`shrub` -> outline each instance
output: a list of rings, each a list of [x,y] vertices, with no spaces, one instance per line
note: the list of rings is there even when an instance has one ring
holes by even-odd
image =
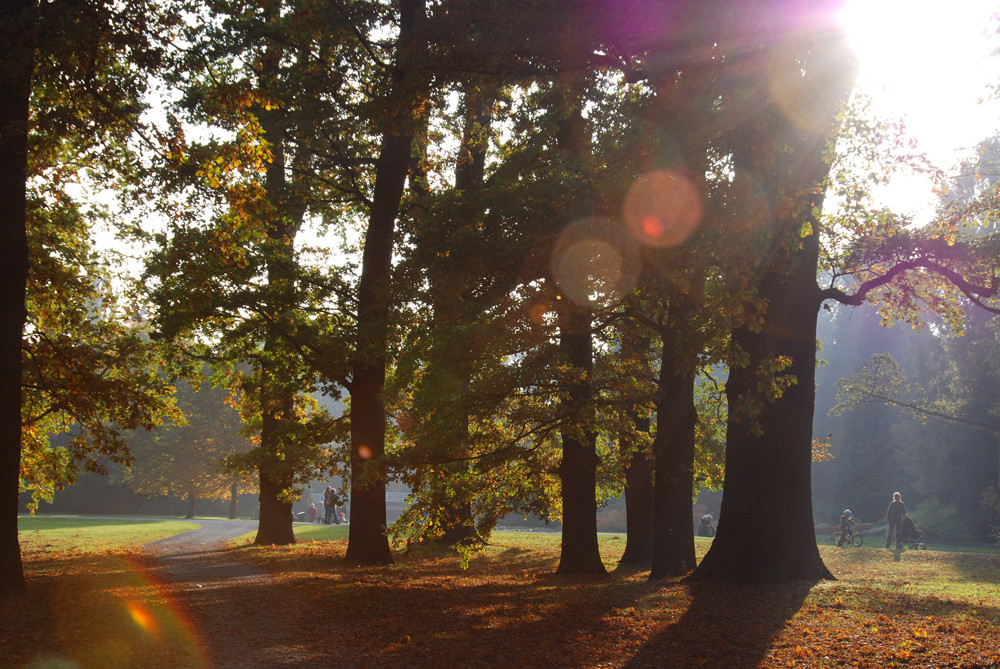
[[[974,543],[981,540],[976,533],[974,523],[960,512],[954,505],[945,505],[934,499],[925,500],[910,514],[917,528],[923,530],[925,539],[948,541],[959,543]]]

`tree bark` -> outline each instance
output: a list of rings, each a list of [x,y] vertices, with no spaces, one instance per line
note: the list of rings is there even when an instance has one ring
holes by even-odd
[[[417,27],[424,14],[425,0],[400,0],[400,30],[394,67],[392,100],[399,108],[390,127],[384,134],[377,162],[373,198],[365,239],[358,293],[358,316],[357,341],[350,385],[351,409],[351,521],[346,559],[358,563],[389,564],[393,561],[386,533],[385,410],[383,392],[386,375],[389,307],[395,225],[405,185],[415,133],[414,112],[425,95],[425,85],[414,71],[412,61],[419,46]]]
[[[847,100],[853,81],[842,41],[834,31],[796,36],[784,56],[774,43],[751,55],[747,72],[787,71],[802,91],[812,91],[811,129],[801,127],[783,112],[769,84],[758,80],[750,98],[759,112],[743,115],[732,146],[737,177],[748,172],[761,184],[770,204],[771,220],[746,245],[762,260],[756,288],[768,304],[762,328],[741,324],[733,328],[730,373],[726,388],[729,405],[725,481],[717,537],[691,578],[756,583],[833,578],[820,557],[815,539],[811,495],[811,447],[815,393],[816,321],[820,299],[816,280],[819,245],[819,222],[814,214],[822,207],[822,183],[830,171],[824,152],[835,128],[836,109]],[[790,368],[776,374],[778,378],[792,376],[795,382],[773,401],[760,389],[775,378],[774,364],[780,355],[791,361]],[[780,524],[762,541],[762,519]]]
[[[655,461],[653,557],[650,578],[655,579],[671,576],[682,576],[695,568],[693,516],[693,474],[695,450],[695,428],[698,417],[694,402],[694,383],[696,374],[697,354],[691,351],[683,332],[701,307],[700,294],[676,292],[670,299],[670,316],[662,335],[663,340],[657,400],[657,430],[653,446]]]
[[[626,510],[626,546],[619,565],[650,565],[653,559],[654,455],[646,448],[640,448],[622,436],[619,444],[622,456],[627,459],[624,494]],[[649,335],[634,330],[621,333],[622,348],[620,352],[624,359],[642,360],[648,353],[651,344]],[[631,409],[633,428],[636,433],[649,434],[651,424],[648,409],[634,405]],[[640,363],[639,368],[645,369],[646,365]]]
[[[187,509],[186,513],[184,517],[187,519],[194,519],[196,516],[196,505],[197,495],[193,491],[189,491],[187,495],[186,504],[187,502]]]
[[[273,463],[269,465],[261,465],[259,469],[260,500],[260,514],[257,533],[254,540],[255,545],[287,545],[296,543],[292,523],[292,502],[282,500],[281,493],[292,485],[291,477],[285,470],[284,463]]]
[[[653,558],[654,470],[653,458],[646,451],[631,451],[628,455],[628,464],[625,472],[626,546],[619,564],[650,564]],[[650,428],[649,416],[636,414],[633,419],[637,431],[648,432]]]
[[[238,515],[238,488],[239,484],[238,481],[234,481],[231,485],[230,492],[229,519],[236,519]]]
[[[794,270],[786,275],[771,275],[761,288],[770,301],[765,328],[758,333],[744,326],[733,331],[733,341],[749,355],[750,364],[744,367],[734,363],[727,384],[727,396],[731,407],[727,435],[726,474],[717,535],[709,551],[691,577],[749,583],[833,578],[821,559],[815,538],[811,494],[811,447],[815,389],[816,321],[815,244],[813,239],[792,259]],[[759,398],[760,367],[777,354],[789,356],[793,362],[787,373],[795,376],[796,382],[776,401],[765,403],[756,417],[760,430],[755,429],[755,417],[733,409],[749,399]]]
[[[24,37],[34,3],[29,0],[5,0],[0,6],[0,143],[0,270],[0,284],[4,288],[0,297],[0,515],[0,594],[25,591],[25,584],[19,544],[17,519],[21,447],[22,336],[26,317],[25,295],[29,264],[26,227],[27,126],[33,64],[33,48]]]
[[[258,464],[260,513],[255,545],[285,545],[295,543],[291,501],[286,501],[285,495],[294,485],[295,467],[301,465],[290,451],[295,447],[288,443],[288,425],[295,422],[295,389],[287,351],[282,351],[282,339],[279,333],[269,330],[263,343],[258,388],[261,416],[260,450],[262,461]],[[264,307],[270,323],[284,323],[296,303],[292,268],[294,243],[304,215],[304,205],[290,198],[286,147],[288,130],[283,109],[257,109],[261,126],[271,145],[271,160],[265,172],[265,192],[272,209],[265,220],[268,243],[267,282],[274,295]],[[260,80],[261,88],[268,90],[277,84],[284,47],[277,42],[268,47],[262,62]],[[274,18],[278,10],[277,4],[267,8]]]
[[[561,349],[571,369],[578,375],[580,379],[567,382],[565,414],[560,429],[562,444],[562,458],[559,468],[563,514],[562,544],[557,574],[605,574],[606,570],[600,555],[597,533],[596,513],[597,509],[596,494],[597,470],[599,459],[596,452],[592,380],[593,364],[593,315],[590,305],[579,305],[563,294],[557,313]],[[588,150],[587,129],[581,106],[583,83],[577,79],[568,82],[563,95],[568,114],[558,123],[557,140],[560,154],[572,171],[579,171],[579,164]],[[583,211],[590,203],[576,202],[574,208]]]
[[[559,468],[563,514],[562,544],[557,574],[605,574],[606,569],[601,558],[597,536],[596,509],[596,493],[598,457],[596,451],[596,436],[592,423],[593,415],[591,378],[593,367],[592,315],[588,308],[564,303],[559,315],[560,345],[571,367],[582,375],[581,381],[570,383],[567,395],[570,409],[561,428],[562,446],[562,458]]]

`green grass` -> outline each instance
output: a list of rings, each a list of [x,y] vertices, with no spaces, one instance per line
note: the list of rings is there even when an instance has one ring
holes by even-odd
[[[970,544],[966,545],[950,543],[924,542],[928,551],[938,551],[962,553],[1000,554],[1000,547],[995,544]],[[884,550],[885,536],[863,534],[864,548],[880,548]],[[832,534],[817,534],[816,539],[819,546],[833,546],[832,539]],[[853,548],[848,545],[844,548]]]
[[[348,536],[349,526],[344,524],[338,525],[312,524],[306,525],[295,525],[294,530],[296,538],[300,541],[321,541],[347,539]],[[253,536],[251,532],[251,541]]]
[[[135,519],[110,519],[87,517],[18,517],[19,540],[23,551],[56,552],[60,551],[75,552],[89,552],[116,549],[130,548],[178,534],[201,526],[188,521]]]

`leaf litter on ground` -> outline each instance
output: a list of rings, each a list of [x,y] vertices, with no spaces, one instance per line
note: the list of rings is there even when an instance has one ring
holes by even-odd
[[[899,554],[874,548],[844,550],[822,545],[823,558],[839,580],[777,585],[681,584],[675,579],[651,582],[643,568],[613,569],[625,546],[621,538],[603,537],[601,546],[610,574],[599,577],[554,576],[559,556],[559,537],[497,533],[491,546],[462,569],[457,555],[439,549],[414,549],[397,555],[393,566],[351,566],[344,562],[346,540],[301,542],[284,548],[239,544],[210,558],[197,554],[172,558],[191,561],[186,570],[166,572],[160,559],[140,551],[25,552],[29,595],[0,601],[0,611],[11,624],[3,635],[11,666],[47,666],[39,660],[65,660],[78,667],[263,667],[300,665],[377,668],[504,667],[598,668],[685,667],[1000,667],[1000,556],[913,551]],[[247,567],[236,578],[223,562]],[[709,542],[698,540],[699,557]]]

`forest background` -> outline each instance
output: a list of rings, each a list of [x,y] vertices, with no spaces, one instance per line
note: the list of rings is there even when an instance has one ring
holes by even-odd
[[[694,563],[691,504],[695,486],[725,487],[719,537],[698,573],[747,581],[824,576],[811,528],[843,505],[873,520],[891,490],[904,488],[926,527],[984,540],[996,526],[996,331],[986,314],[995,312],[995,141],[986,139],[955,181],[931,164],[896,121],[871,118],[863,96],[851,96],[856,65],[835,18],[839,4],[747,3],[591,2],[574,17],[548,3],[380,2],[143,3],[14,3],[4,9],[5,89],[24,105],[3,108],[9,156],[26,156],[3,183],[23,182],[23,209],[6,212],[21,267],[28,295],[5,306],[16,328],[17,418],[7,416],[6,470],[43,500],[83,471],[125,464],[153,490],[158,473],[142,472],[139,454],[167,450],[167,431],[139,432],[182,417],[174,387],[214,385],[244,424],[242,439],[172,437],[202,455],[220,445],[228,477],[255,486],[260,498],[258,543],[293,542],[289,513],[304,483],[320,475],[351,481],[350,561],[390,562],[384,491],[390,479],[407,484],[413,502],[393,528],[392,538],[481,545],[500,518],[514,512],[563,521],[562,573],[604,571],[596,549],[596,507],[626,490],[629,556],[653,563],[653,575],[684,575]],[[925,174],[943,197],[926,224],[880,206],[874,192],[897,172]],[[838,424],[814,413],[813,385],[830,394],[830,379],[814,385],[816,311],[826,304],[830,370],[854,379],[821,404],[856,412]],[[103,221],[143,252],[141,277],[131,282],[126,261],[99,254],[91,231]],[[926,336],[857,372],[878,348],[871,333],[894,320],[925,330]],[[761,512],[787,521],[788,532],[764,548],[748,533]],[[983,438],[903,421],[899,409],[980,428]],[[346,400],[349,419],[323,410],[320,395]],[[3,559],[15,562],[16,536],[6,522]],[[866,333],[850,348],[846,332],[859,321]],[[191,450],[161,465],[191,465]]]

